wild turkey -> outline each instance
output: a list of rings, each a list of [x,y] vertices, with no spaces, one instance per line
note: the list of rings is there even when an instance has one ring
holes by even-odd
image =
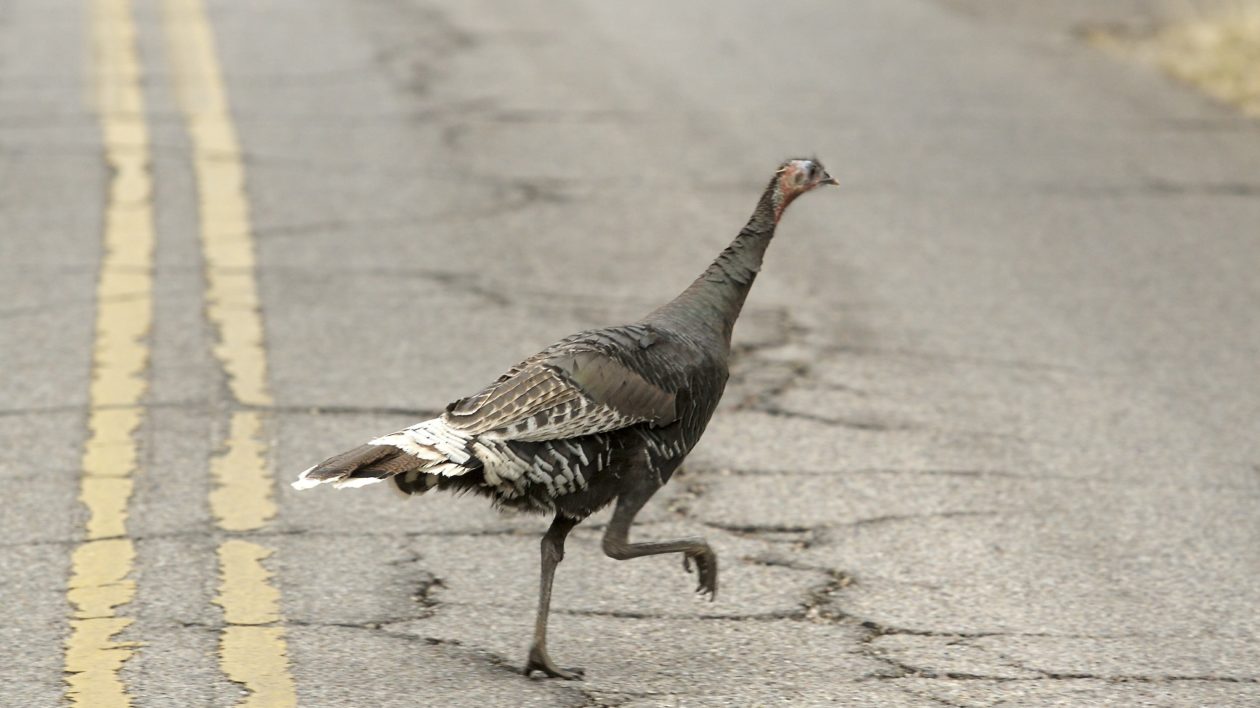
[[[698,573],[698,593],[717,596],[718,556],[703,538],[631,543],[628,533],[637,512],[668,479],[700,438],[725,388],[733,327],[785,208],[798,196],[823,184],[837,184],[817,159],[794,159],[783,163],[763,193],[747,225],[697,280],[675,299],[634,324],[587,331],[570,336],[513,367],[481,392],[448,405],[444,414],[346,451],[302,472],[293,486],[300,489],[331,481],[336,487],[354,487],[391,479],[404,494],[421,494],[432,488],[473,492],[490,497],[495,505],[556,515],[542,539],[540,596],[534,638],[523,673],[538,670],[551,677],[579,678],[582,670],[557,668],[546,650],[546,632],[554,570],[563,558],[565,537],[579,522],[616,499],[616,507],[601,544],[606,555],[619,560],[665,553],[682,553],[686,571],[694,559]]]

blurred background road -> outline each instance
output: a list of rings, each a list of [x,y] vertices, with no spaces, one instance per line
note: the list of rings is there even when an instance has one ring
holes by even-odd
[[[516,706],[919,705],[1256,705],[1260,698],[1260,125],[1097,38],[1124,45],[1163,21],[1149,3],[929,0],[693,4],[420,0],[56,0],[0,3],[0,472],[9,491],[0,521],[2,705]],[[546,344],[581,328],[631,321],[682,289],[738,230],[780,159],[817,153],[844,188],[803,198],[785,220],[735,335],[739,354],[724,404],[684,471],[643,512],[639,538],[706,535],[725,563],[717,603],[697,602],[674,556],[617,563],[599,553],[600,514],[574,532],[557,580],[550,649],[560,664],[586,667],[583,683],[521,678],[535,603],[539,518],[497,515],[480,500],[433,495],[401,502],[384,489],[291,491],[286,482],[318,459],[440,409]]]

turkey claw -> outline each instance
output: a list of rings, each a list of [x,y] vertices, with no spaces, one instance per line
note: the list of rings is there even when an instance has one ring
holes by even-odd
[[[716,555],[711,549],[707,547],[699,551],[688,551],[683,553],[683,565],[686,572],[691,573],[691,560],[694,558],[698,574],[698,585],[696,591],[697,595],[701,596],[708,595],[710,601],[715,601],[717,590],[718,564]]]
[[[566,680],[581,680],[584,676],[584,669],[572,667],[566,669],[557,667],[543,648],[536,645],[530,649],[528,661],[522,672],[524,676],[529,677],[535,671],[541,672],[550,678],[560,678]]]

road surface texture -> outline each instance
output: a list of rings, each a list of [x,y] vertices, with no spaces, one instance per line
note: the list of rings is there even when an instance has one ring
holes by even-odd
[[[1002,3],[961,0],[684,4],[422,0],[14,0],[0,5],[1,473],[4,479],[0,704],[15,706],[226,706],[1211,705],[1260,705],[1260,127],[1174,83],[1077,40],[1077,24],[1124,19],[1136,3]],[[724,403],[685,469],[643,512],[638,538],[706,535],[724,561],[717,602],[698,602],[676,556],[616,562],[599,552],[603,513],[577,529],[558,573],[550,648],[559,663],[587,669],[582,683],[520,677],[533,619],[542,518],[497,515],[480,499],[432,495],[402,502],[385,489],[292,491],[286,483],[311,463],[436,411],[545,345],[578,329],[633,320],[683,288],[739,229],[779,160],[816,152],[844,187],[803,197],[785,220],[735,335],[738,356]]]

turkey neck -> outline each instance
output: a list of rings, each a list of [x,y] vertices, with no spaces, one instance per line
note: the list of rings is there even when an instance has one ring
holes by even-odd
[[[673,300],[652,313],[645,321],[683,327],[691,331],[701,331],[720,337],[729,350],[733,328],[761,265],[765,251],[774,235],[778,220],[786,204],[779,193],[777,175],[767,187],[749,220],[737,236],[690,286]]]

